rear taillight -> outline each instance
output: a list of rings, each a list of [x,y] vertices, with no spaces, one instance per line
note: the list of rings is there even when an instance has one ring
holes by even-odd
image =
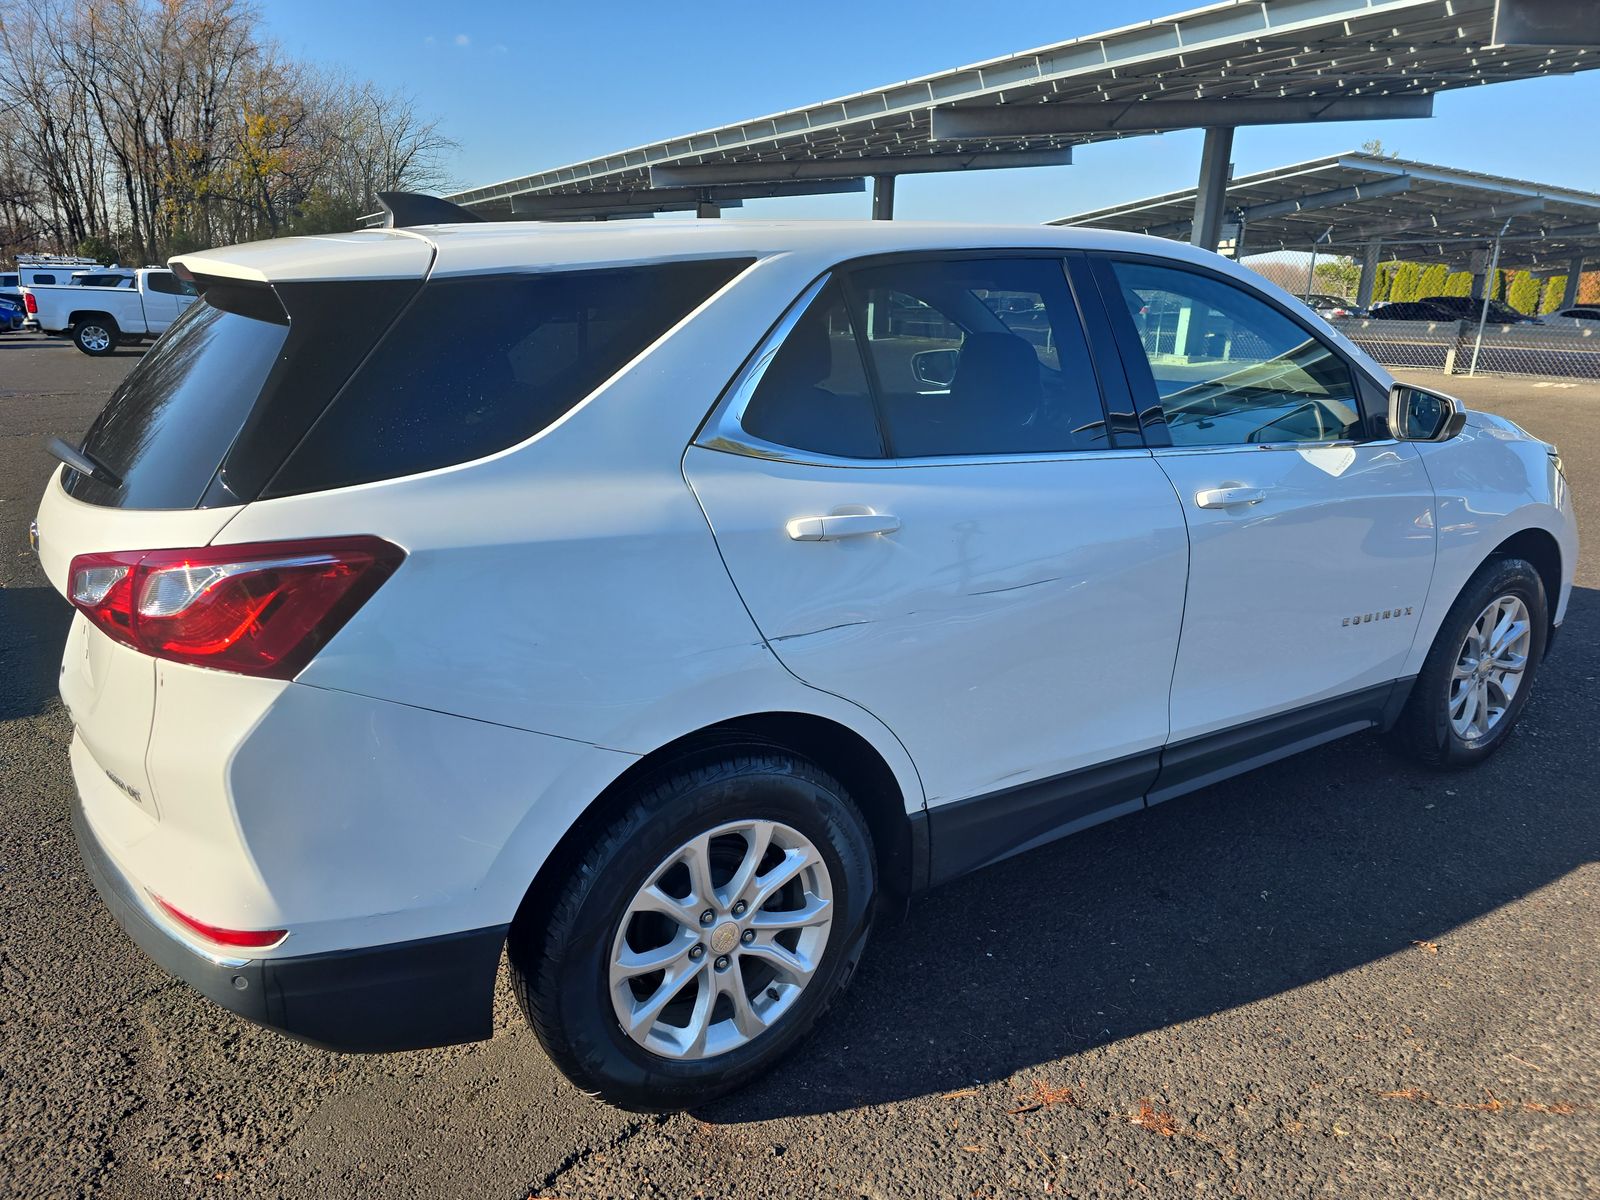
[[[232,948],[261,949],[276,945],[287,936],[287,930],[232,930],[206,923],[188,915],[153,893],[149,895],[165,913],[183,927],[215,944]]]
[[[30,292],[24,294],[24,301],[27,312],[31,314],[37,314],[38,308],[35,296]]]
[[[78,555],[70,564],[69,600],[111,638],[158,658],[262,677],[292,679],[396,569],[406,554],[380,537],[353,536],[288,542],[227,545],[191,550],[158,550]]]

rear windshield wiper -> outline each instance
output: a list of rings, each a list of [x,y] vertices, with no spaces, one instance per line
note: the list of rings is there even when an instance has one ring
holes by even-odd
[[[60,437],[51,437],[45,445],[52,456],[77,472],[117,490],[121,489],[123,481],[116,473],[86,450],[73,447]]]

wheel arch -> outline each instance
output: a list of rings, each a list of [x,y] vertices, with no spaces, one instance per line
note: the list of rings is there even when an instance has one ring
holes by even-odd
[[[1537,571],[1546,594],[1547,618],[1553,630],[1559,607],[1563,576],[1563,568],[1560,544],[1552,533],[1538,526],[1530,526],[1507,537],[1498,544],[1485,561],[1506,558],[1521,558],[1529,562]]]
[[[87,319],[99,319],[109,323],[114,328],[120,330],[120,326],[113,314],[102,310],[77,310],[70,314],[68,320],[68,328],[74,326]]]
[[[866,737],[833,719],[809,713],[781,711],[754,713],[723,720],[675,738],[631,763],[573,820],[539,867],[516,912],[514,924],[536,919],[549,907],[567,872],[626,802],[627,796],[654,778],[705,757],[746,747],[786,750],[811,761],[843,783],[865,818],[874,846],[881,899],[896,908],[926,883],[926,852],[907,810],[907,796],[888,761]]]

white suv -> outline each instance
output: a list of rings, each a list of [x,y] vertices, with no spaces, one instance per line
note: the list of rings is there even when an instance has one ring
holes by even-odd
[[[934,883],[1351,732],[1382,726],[1434,766],[1480,762],[1508,737],[1567,604],[1578,546],[1556,450],[1507,422],[1403,386],[1285,293],[1218,257],[1164,241],[1070,228],[659,220],[597,225],[455,224],[277,241],[179,257],[202,296],[127,378],[46,491],[36,524],[44,569],[78,609],[62,665],[83,855],[107,904],[156,961],[239,1014],[331,1048],[389,1051],[486,1037],[502,949],[524,1008],[551,1058],[578,1086],[631,1109],[684,1107],[750,1080],[796,1043],[849,978],[877,914]]]

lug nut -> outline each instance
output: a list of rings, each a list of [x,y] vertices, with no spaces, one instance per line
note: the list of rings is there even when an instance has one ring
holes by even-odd
[[[740,916],[746,911],[748,906],[745,901],[741,900],[734,904],[732,910],[733,916]]]
[[[715,961],[715,967],[719,970],[724,970],[728,967],[730,959],[726,956],[718,956]]]
[[[753,929],[747,929],[743,932],[741,940],[745,944],[753,943],[756,937],[756,931]]]
[[[713,910],[707,909],[700,916],[700,923],[704,926],[709,926],[715,921],[715,914]]]
[[[705,952],[705,946],[697,944],[689,950],[689,959],[696,961],[703,959]]]
[[[777,1000],[780,998],[780,994],[777,988],[769,986],[767,989],[766,993],[769,999],[773,1000]]]

